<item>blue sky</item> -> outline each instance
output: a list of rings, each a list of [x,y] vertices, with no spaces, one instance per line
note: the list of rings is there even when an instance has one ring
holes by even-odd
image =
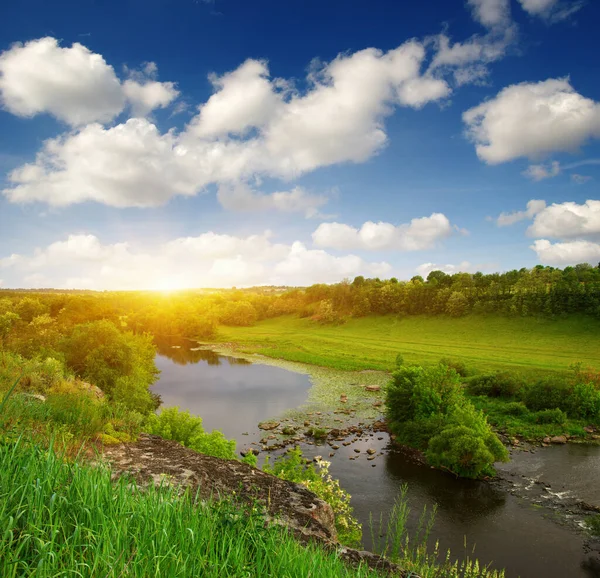
[[[229,0],[61,1],[4,2],[0,16],[0,287],[129,289],[332,282],[357,275],[407,278],[439,268],[449,271],[504,270],[543,264],[559,266],[600,261],[600,83],[596,24],[600,19],[600,3],[590,0],[431,0],[423,4],[388,0],[316,1]]]

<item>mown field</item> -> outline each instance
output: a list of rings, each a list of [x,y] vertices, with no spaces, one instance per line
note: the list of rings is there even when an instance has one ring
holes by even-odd
[[[332,326],[320,325],[310,320],[287,316],[262,321],[251,327],[220,327],[216,341],[236,343],[244,351],[281,359],[346,370],[360,370],[367,369],[392,370],[397,353],[402,353],[407,364],[429,364],[437,362],[444,357],[462,361],[473,369],[481,371],[503,369],[527,374],[566,371],[572,363],[582,362],[584,366],[600,367],[600,320],[582,316],[572,316],[554,319],[536,318],[513,318],[489,316],[469,316],[460,318],[417,316],[412,317],[374,316],[348,320],[345,324]]]

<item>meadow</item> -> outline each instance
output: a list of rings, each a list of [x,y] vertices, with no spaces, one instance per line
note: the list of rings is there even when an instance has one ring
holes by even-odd
[[[342,325],[321,325],[309,319],[286,316],[263,320],[250,327],[232,327],[220,326],[215,341],[235,343],[243,352],[256,353],[275,358],[344,370],[393,370],[397,353],[402,353],[406,364],[433,365],[444,358],[461,361],[474,370],[481,372],[505,370],[526,374],[566,372],[572,364],[580,362],[585,366],[598,366],[600,359],[600,320],[592,317],[572,315],[555,318],[487,316],[471,315],[459,318],[420,315],[402,317],[387,315],[350,319]]]

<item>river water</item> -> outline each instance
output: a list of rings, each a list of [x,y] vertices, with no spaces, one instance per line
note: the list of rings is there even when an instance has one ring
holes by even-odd
[[[497,568],[506,568],[506,578],[590,578],[598,575],[582,566],[587,557],[583,548],[583,537],[554,519],[551,511],[486,482],[459,480],[445,473],[417,464],[403,453],[390,450],[386,434],[372,434],[334,452],[328,445],[319,446],[305,445],[302,450],[309,458],[319,454],[331,462],[330,472],[352,496],[354,510],[364,529],[363,541],[366,548],[373,548],[368,519],[385,518],[404,484],[408,484],[408,495],[412,511],[410,525],[414,530],[424,506],[430,509],[437,503],[436,521],[432,535],[439,539],[441,552],[450,547],[455,558],[474,557]],[[202,417],[205,429],[219,429],[228,437],[238,440],[238,449],[258,440],[266,434],[257,429],[257,424],[304,404],[310,388],[309,377],[282,369],[218,355],[210,351],[181,347],[163,346],[155,361],[162,375],[152,389],[162,397],[163,407],[178,406]],[[577,497],[591,503],[600,504],[600,447],[568,445],[515,455],[511,464],[501,464],[500,469],[518,485],[530,487],[541,478],[552,486],[550,491],[559,496]],[[376,460],[366,461],[368,448],[377,450]]]

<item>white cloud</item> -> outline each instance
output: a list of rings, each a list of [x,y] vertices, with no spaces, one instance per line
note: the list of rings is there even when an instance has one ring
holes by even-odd
[[[125,104],[125,97],[118,79],[112,67],[105,62],[101,55],[95,54],[79,43],[74,43],[71,48],[61,48],[56,39],[48,37],[21,44],[16,44],[0,55],[0,94],[4,108],[15,115],[29,117],[46,112],[73,126],[94,122],[108,122],[121,112]]]
[[[467,261],[462,261],[459,265],[449,264],[435,264],[430,262],[419,265],[416,269],[417,274],[418,274],[425,278],[433,271],[442,271],[448,274],[453,274],[461,272],[473,273],[481,269],[481,266],[475,266]],[[486,269],[489,266],[485,266]]]
[[[498,226],[502,227],[511,225],[522,220],[532,219],[538,213],[546,208],[546,202],[542,200],[530,200],[527,204],[527,209],[524,211],[517,211],[510,213],[501,213],[496,221]]]
[[[600,200],[588,200],[582,205],[572,202],[550,205],[537,213],[532,224],[527,231],[528,235],[534,237],[547,237],[563,239],[570,239],[579,237],[600,235]]]
[[[272,83],[269,79],[269,70],[266,62],[249,59],[235,70],[221,76],[212,75],[210,79],[216,91],[205,104],[199,107],[199,114],[193,119],[187,131],[197,137],[206,138],[224,136],[231,134],[242,134],[250,128],[264,126],[277,112],[283,105],[282,95],[277,91],[278,82]]]
[[[100,124],[90,124],[77,133],[46,141],[35,162],[21,166],[10,173],[8,179],[12,186],[2,191],[11,202],[24,202],[41,201],[57,207],[85,201],[95,201],[117,207],[135,206],[140,207],[158,206],[174,195],[194,195],[203,182],[186,163],[186,155],[176,146],[174,136],[170,133],[162,135],[154,125],[143,119],[131,119],[125,123],[105,130]]]
[[[131,104],[134,116],[145,116],[155,109],[167,107],[179,94],[173,82],[161,82],[150,80],[141,83],[130,79],[124,82],[123,87],[124,93]]]
[[[266,62],[248,60],[236,70],[213,80],[216,91],[182,133],[172,130],[163,134],[148,120],[134,118],[108,129],[95,123],[46,142],[35,161],[17,168],[9,176],[9,185],[2,193],[13,202],[41,201],[57,206],[86,201],[95,201],[118,207],[144,207],[161,205],[175,195],[196,195],[209,183],[227,184],[261,175],[287,179],[335,163],[364,161],[381,150],[387,139],[383,122],[396,106],[418,107],[443,98],[451,92],[446,82],[421,71],[426,54],[424,45],[416,41],[410,41],[395,49],[384,52],[371,48],[348,55],[341,55],[328,64],[313,68],[308,78],[309,88],[303,95],[284,80],[269,80]],[[177,92],[171,83],[156,83],[156,66],[149,62],[142,71],[127,71],[130,77],[119,90],[126,91],[138,115],[169,103]],[[274,196],[268,203],[283,210],[295,210],[302,205],[309,213],[318,201],[297,189]]]
[[[523,172],[523,175],[535,181],[539,181],[558,176],[561,171],[561,167],[559,161],[553,161],[548,165],[541,164],[531,165]]]
[[[465,112],[463,116],[469,138],[475,143],[478,156],[489,164],[501,163],[520,157],[535,159],[552,152],[561,151],[574,152],[589,139],[600,137],[600,104],[577,93],[571,86],[568,79],[551,79],[536,83],[524,83],[507,87],[495,97]]]
[[[467,0],[473,12],[473,17],[484,26],[488,28],[501,27],[507,26],[510,22],[510,0]]]
[[[365,223],[358,229],[346,224],[335,223],[322,223],[312,234],[313,241],[317,246],[342,250],[358,249],[363,250],[379,250],[412,251],[421,250],[433,247],[439,241],[450,236],[455,230],[446,216],[440,213],[434,213],[429,217],[415,218],[408,223],[397,226],[390,223],[380,222],[376,223],[369,221]]]
[[[233,211],[243,211],[247,212],[273,210],[290,213],[297,212],[304,213],[307,218],[319,217],[319,209],[329,201],[325,195],[317,195],[311,194],[301,187],[297,186],[289,191],[276,192],[269,194],[260,193],[254,190],[246,183],[235,183],[230,185],[220,185],[217,194],[217,199],[225,209]]]
[[[591,241],[581,240],[552,243],[548,240],[544,239],[534,241],[530,248],[536,252],[540,262],[548,265],[559,266],[573,265],[579,263],[585,262],[594,263],[600,261],[600,243],[596,243]]]
[[[559,0],[518,0],[522,7],[529,15],[539,17],[551,23],[557,22],[566,19],[583,7],[585,1],[579,1],[568,3],[564,3]]]
[[[583,175],[575,173],[571,175],[571,181],[577,184],[584,184],[591,180],[592,178],[591,176]]]
[[[143,250],[137,250],[128,243],[103,244],[95,235],[83,234],[71,235],[66,239],[36,250],[30,255],[12,255],[0,260],[0,268],[16,276],[21,275],[15,284],[21,286],[51,286],[59,288],[121,289],[170,289],[194,287],[215,287],[269,284],[307,285],[317,282],[332,282],[357,275],[377,276],[387,274],[392,268],[386,263],[369,263],[354,255],[333,256],[322,250],[308,250],[302,243],[296,242],[290,245],[271,242],[271,233],[267,231],[262,234],[240,237],[209,232],[195,237],[177,238],[152,248],[145,246]]]
[[[129,101],[135,116],[144,116],[157,107],[165,107],[173,101],[179,93],[172,82],[161,83],[155,80],[157,69],[155,63],[146,63],[143,72],[133,72],[132,78],[121,84],[112,66],[108,65],[101,55],[92,52],[80,43],[75,43],[69,48],[59,46],[58,39],[47,37],[23,43],[19,43],[0,54],[0,99],[4,108],[15,115],[29,117],[42,113],[48,113],[73,127],[95,122],[108,123],[121,113]]]

